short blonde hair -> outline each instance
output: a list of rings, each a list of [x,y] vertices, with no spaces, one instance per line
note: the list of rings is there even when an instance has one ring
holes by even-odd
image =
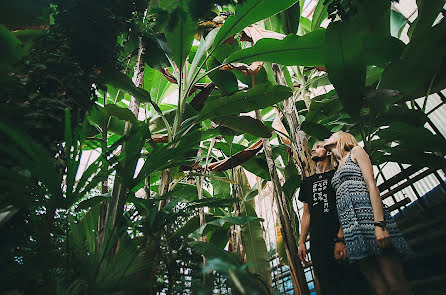
[[[341,131],[335,132],[338,136],[337,150],[344,155],[346,154],[354,148],[352,147],[358,146],[358,142],[357,141],[353,135],[349,133]]]

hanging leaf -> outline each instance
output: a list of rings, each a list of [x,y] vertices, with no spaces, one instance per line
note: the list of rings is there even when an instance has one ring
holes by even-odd
[[[244,133],[248,133],[253,135],[257,137],[268,138],[272,136],[272,130],[259,120],[248,116],[229,116],[225,117],[219,117],[212,120],[219,125],[225,126],[233,130]]]
[[[145,49],[148,54],[143,55],[145,63],[150,67],[155,69],[162,68],[166,68],[171,66],[167,57],[167,56],[172,57],[172,52],[163,34],[146,34],[142,36],[143,40],[143,44]]]
[[[168,26],[165,32],[166,38],[171,49],[173,53],[173,57],[176,64],[181,73],[185,61],[190,51],[196,30],[198,26],[197,22],[193,20],[191,15],[189,11],[190,0],[178,0],[179,16],[174,26]],[[163,4],[162,0],[160,3],[162,7],[170,4],[167,3]]]
[[[208,243],[203,242],[199,241],[194,241],[189,243],[192,249],[193,249],[199,254],[203,255],[208,259],[218,258],[224,261],[231,263],[235,265],[240,265],[239,259],[235,253],[232,253],[215,247],[215,246]]]
[[[272,16],[265,20],[265,28],[268,30],[280,33],[287,34],[296,34],[298,30],[299,23],[300,9],[299,1],[289,8],[273,16]]]
[[[301,37],[293,34],[289,35],[282,40],[270,39],[265,38],[260,40],[252,47],[238,51],[228,56],[229,57],[224,62],[229,63],[237,62],[250,63],[257,61],[263,61],[276,63],[284,65],[317,66],[324,66],[323,53],[323,48],[325,36],[325,29],[320,29],[310,33],[309,33]]]
[[[136,98],[140,102],[144,102],[146,103],[151,101],[150,93],[143,89],[137,87],[128,76],[121,72],[117,70],[113,69],[109,69],[102,71],[102,75],[107,82],[116,88],[121,89],[125,91]]]
[[[417,0],[418,14],[417,18],[413,21],[409,28],[408,32],[408,36],[412,39],[414,38],[421,37],[425,32],[430,30],[434,22],[437,18],[445,4],[444,1]]]
[[[302,178],[297,170],[296,166],[293,161],[289,161],[284,170],[285,182],[283,186],[282,185],[282,189],[287,199],[292,200],[293,196],[296,191],[300,186],[302,179]]]
[[[161,104],[164,98],[173,91],[176,87],[165,78],[162,73],[150,67],[146,66],[144,72],[144,88],[150,92],[150,95],[153,101],[158,104]]]
[[[138,121],[134,114],[127,108],[122,108],[117,106],[117,105],[112,104],[108,104],[104,106],[104,111],[107,115],[111,117],[115,117],[120,120],[128,121],[133,124],[137,124]]]
[[[258,221],[254,221],[242,226],[242,239],[244,247],[247,257],[248,267],[250,271],[260,276],[267,282],[271,283],[271,270],[269,262],[269,256],[267,250],[265,241],[263,237],[264,232],[261,223]],[[254,208],[254,202],[245,202],[242,209],[241,213],[250,216],[257,216],[256,212]]]
[[[308,135],[310,135],[314,137],[318,140],[323,140],[329,138],[331,135],[333,133],[324,126],[320,124],[307,121],[303,121],[301,126],[301,130],[305,131]]]
[[[429,92],[434,93],[446,88],[446,82],[444,66],[440,61],[444,60],[446,53],[446,22],[442,22],[416,37],[407,45],[400,58],[395,60],[388,66],[387,66],[384,71],[378,88],[387,89],[394,89],[398,90],[405,96],[404,99],[408,100],[424,96]],[[429,58],[425,58],[426,52],[429,52]]]
[[[325,42],[324,53],[326,67],[328,71],[329,78],[336,90],[347,113],[354,117],[358,116],[362,105],[362,101],[365,84],[365,63],[362,55],[364,51],[361,36],[360,38],[361,31],[358,31],[358,27],[354,23],[345,21],[341,22],[331,22],[327,30]]]
[[[279,102],[291,96],[292,94],[291,89],[285,86],[277,85],[270,86],[270,85],[259,84],[246,91],[240,91],[230,96],[224,96],[216,98],[215,96],[208,99],[199,116],[198,120],[210,119],[232,115],[236,115],[267,107]]]
[[[268,165],[265,158],[260,156],[258,157],[254,157],[249,160],[240,166],[259,177],[266,180],[270,180],[271,179],[268,168]]]
[[[218,46],[233,35],[241,31],[246,27],[250,25],[273,15],[288,8],[298,1],[294,0],[246,0],[238,3],[236,8],[235,15],[229,17],[221,28],[216,37],[213,46],[214,48]]]

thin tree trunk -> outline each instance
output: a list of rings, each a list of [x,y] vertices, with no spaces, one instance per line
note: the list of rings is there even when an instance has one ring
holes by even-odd
[[[154,233],[147,238],[146,247],[144,258],[148,265],[149,272],[148,273],[147,281],[151,283],[151,284],[147,289],[145,293],[149,295],[157,295],[156,284],[156,277],[159,271],[161,252],[161,240],[162,230]],[[158,193],[160,196],[164,195],[168,193],[170,189],[170,184],[172,180],[171,172],[168,168],[162,171]],[[168,200],[160,200],[158,211],[162,210],[167,203]]]
[[[98,249],[97,253],[100,253],[100,251],[103,241],[105,235],[107,210],[108,204],[107,200],[105,200],[100,203],[98,222],[97,250]],[[102,130],[101,150],[104,155],[108,147],[108,123],[109,121],[108,117],[104,114]],[[108,193],[108,179],[105,179],[102,183],[101,188],[101,192],[104,196],[104,194]],[[107,103],[107,91],[104,94],[104,108]],[[108,165],[104,168],[108,170]],[[104,163],[108,163],[105,160]]]
[[[128,190],[119,180],[119,175],[115,175],[115,181],[113,186],[111,199],[108,207],[106,221],[110,222],[109,227],[112,228],[114,227],[117,218],[122,215],[124,206],[127,198]],[[137,61],[134,70],[134,74],[132,80],[137,87],[142,88],[143,86],[145,65],[144,60],[145,49],[142,44],[142,40],[140,37],[140,41]],[[136,98],[132,96],[130,101],[129,108],[135,116],[137,118],[138,118],[140,106],[140,102]],[[128,132],[132,126],[130,122],[126,122],[125,127],[124,133]],[[122,151],[125,152],[126,148],[125,143],[122,148]]]
[[[300,295],[309,295],[309,290],[306,281],[301,263],[298,257],[297,243],[295,235],[296,232],[291,223],[291,215],[288,208],[285,196],[282,191],[281,184],[277,172],[272,153],[272,151],[269,139],[263,137],[263,145],[269,171],[274,188],[273,192],[274,200],[276,201],[279,213],[279,224],[282,234],[286,252],[290,267],[291,276],[295,294]],[[257,110],[256,115],[257,119],[262,120],[261,115],[259,110]]]
[[[291,138],[293,139],[292,146],[294,149],[293,153],[296,158],[296,163],[303,177],[307,177],[313,174],[315,170],[315,164],[311,159],[311,155],[306,136],[304,132],[300,130],[301,123],[298,116],[293,97],[289,97],[283,101],[284,109],[284,114],[289,126]],[[278,84],[287,86],[283,72],[279,65],[273,63],[272,67],[276,80]]]

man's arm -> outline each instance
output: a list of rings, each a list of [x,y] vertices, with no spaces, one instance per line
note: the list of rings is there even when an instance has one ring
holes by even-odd
[[[298,255],[300,259],[304,264],[308,264],[308,262],[306,259],[307,250],[305,244],[308,235],[310,224],[310,216],[309,207],[308,203],[304,202],[304,206],[302,218],[301,223],[301,232],[299,242],[299,246]]]

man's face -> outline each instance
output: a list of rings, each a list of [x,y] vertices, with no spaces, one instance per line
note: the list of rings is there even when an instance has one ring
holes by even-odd
[[[327,154],[327,152],[323,145],[325,144],[322,142],[317,142],[313,147],[311,152],[311,156],[314,161],[317,162],[326,158]]]

